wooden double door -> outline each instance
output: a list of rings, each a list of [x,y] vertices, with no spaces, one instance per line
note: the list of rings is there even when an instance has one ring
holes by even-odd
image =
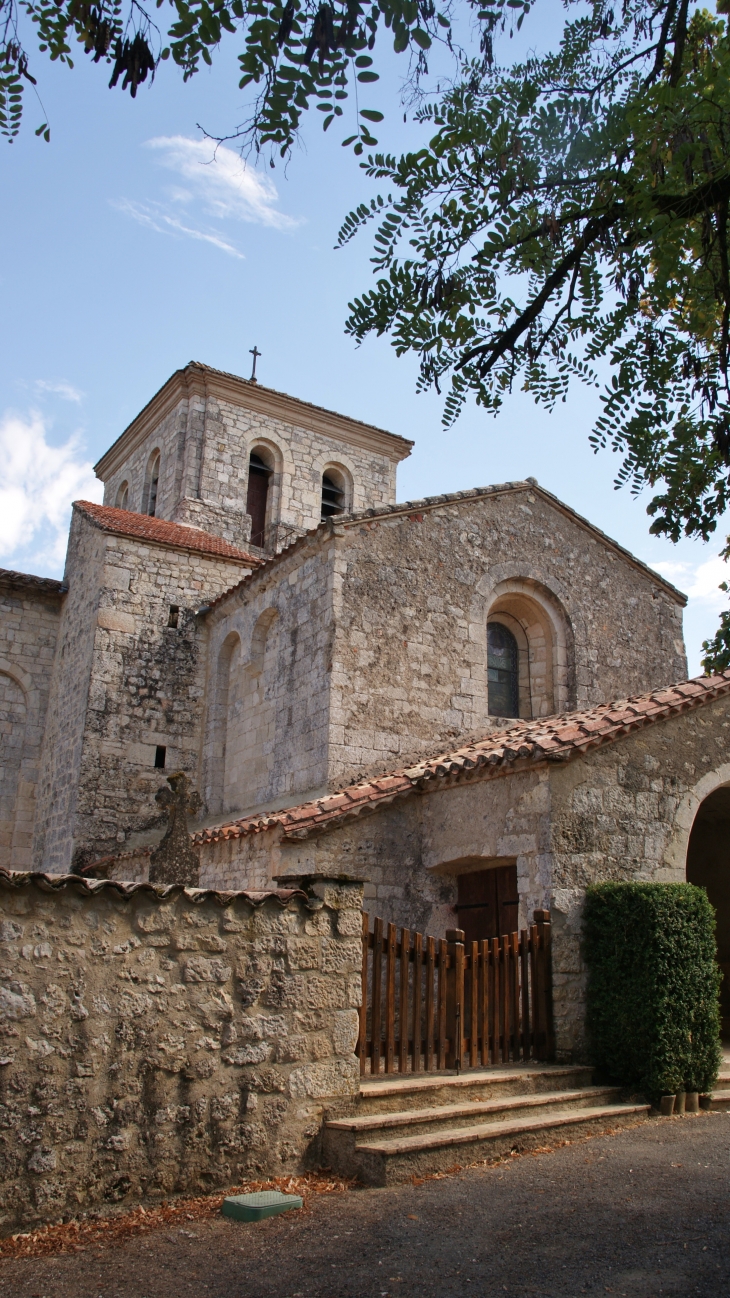
[[[458,916],[458,927],[464,931],[466,944],[515,932],[518,928],[518,909],[517,868],[514,864],[470,872],[458,876],[457,912]]]

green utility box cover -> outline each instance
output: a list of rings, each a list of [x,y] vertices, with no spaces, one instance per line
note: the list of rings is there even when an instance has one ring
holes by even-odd
[[[257,1221],[291,1209],[300,1209],[304,1203],[300,1196],[273,1191],[262,1191],[254,1193],[225,1197],[222,1207],[223,1215],[242,1221]]]

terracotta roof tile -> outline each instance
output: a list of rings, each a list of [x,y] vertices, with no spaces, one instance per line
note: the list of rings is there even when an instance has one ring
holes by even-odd
[[[199,832],[194,837],[195,843],[212,843],[281,827],[285,837],[305,837],[309,832],[368,811],[429,786],[434,781],[445,779],[487,778],[519,762],[566,761],[590,748],[615,740],[635,730],[730,693],[730,671],[711,677],[700,677],[640,696],[550,718],[520,722],[507,730],[490,734],[453,752],[426,759],[411,767],[359,782],[331,796],[271,814],[248,816],[231,823]]]
[[[75,501],[74,508],[85,515],[96,526],[105,531],[163,545],[190,550],[225,559],[234,560],[251,568],[261,567],[262,560],[222,539],[199,529],[146,515],[84,501]]]
[[[222,905],[229,905],[235,898],[242,898],[254,906],[259,906],[271,897],[284,908],[294,895],[308,900],[306,893],[296,888],[278,888],[265,891],[245,890],[221,890],[185,887],[176,884],[172,885],[124,882],[115,880],[86,878],[76,874],[55,875],[30,871],[13,871],[0,868],[0,887],[22,888],[34,883],[46,892],[58,892],[71,888],[84,896],[106,891],[127,899],[140,892],[149,895],[151,900],[161,901],[183,892],[190,901],[201,903],[211,898]]]

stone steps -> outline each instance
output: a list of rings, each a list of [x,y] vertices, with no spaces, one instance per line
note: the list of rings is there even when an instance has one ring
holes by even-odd
[[[726,1111],[730,1110],[730,1089],[715,1089],[712,1093],[707,1106],[711,1111]]]
[[[576,1089],[591,1086],[592,1068],[584,1066],[572,1066],[528,1064],[519,1066],[469,1070],[458,1075],[452,1072],[384,1076],[376,1079],[365,1078],[360,1082],[359,1111],[363,1113],[379,1113],[449,1104],[468,1099],[489,1099],[530,1094],[561,1089]]]
[[[620,1089],[615,1087],[588,1087],[572,1091],[540,1092],[529,1095],[509,1096],[485,1101],[471,1100],[467,1102],[382,1113],[373,1113],[333,1120],[328,1123],[328,1131],[337,1133],[340,1138],[346,1134],[350,1136],[353,1148],[364,1139],[369,1143],[374,1139],[396,1136],[401,1132],[411,1136],[429,1133],[447,1123],[449,1129],[472,1126],[478,1123],[491,1123],[512,1117],[549,1114],[552,1110],[573,1106],[577,1108],[594,1107],[615,1102],[620,1098]]]
[[[649,1105],[621,1104],[619,1088],[591,1086],[590,1069],[547,1065],[470,1071],[460,1076],[445,1074],[363,1079],[355,1113],[330,1118],[323,1131],[323,1154],[328,1165],[343,1175],[355,1175],[368,1184],[382,1186],[509,1152],[512,1148],[527,1149],[543,1144],[555,1133],[566,1130],[597,1131],[648,1115]]]

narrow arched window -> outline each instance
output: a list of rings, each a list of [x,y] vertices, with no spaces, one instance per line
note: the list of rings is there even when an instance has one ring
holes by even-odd
[[[141,513],[154,517],[156,513],[160,472],[160,450],[154,450],[148,459],[143,492]]]
[[[340,474],[335,470],[329,469],[323,474],[322,484],[321,516],[322,520],[344,512],[346,507],[346,498],[345,485]]]
[[[249,463],[249,471],[246,512],[251,516],[252,522],[250,542],[260,548],[265,546],[269,481],[273,471],[265,462],[260,452],[251,452]]]
[[[515,637],[507,627],[498,622],[489,622],[487,630],[488,654],[488,705],[489,715],[503,717],[519,717],[519,670],[518,647]]]
[[[160,458],[158,454],[153,463],[151,469],[149,495],[148,514],[155,517],[157,504],[160,464]]]
[[[123,481],[118,488],[116,499],[116,507],[123,510],[128,510],[129,504],[129,485],[127,481]]]

